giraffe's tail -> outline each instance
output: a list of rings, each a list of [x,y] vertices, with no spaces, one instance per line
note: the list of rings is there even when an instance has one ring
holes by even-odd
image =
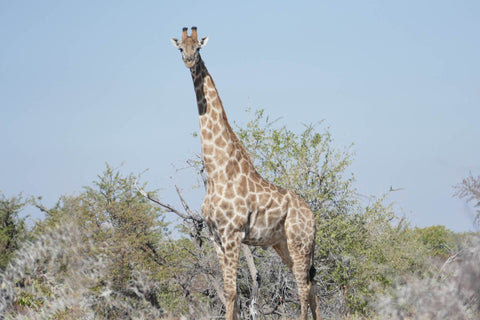
[[[316,270],[314,266],[313,267],[313,263],[309,271],[309,278],[311,282],[313,281],[316,274]]]
[[[309,272],[309,279],[312,283],[316,274],[316,270],[314,266],[315,254],[315,242],[316,228],[316,224],[315,226],[313,235],[313,240],[311,246],[312,246],[311,255],[311,266]]]

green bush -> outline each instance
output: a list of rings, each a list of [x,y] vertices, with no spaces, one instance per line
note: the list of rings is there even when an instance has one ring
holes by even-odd
[[[293,132],[285,127],[275,127],[276,121],[270,121],[263,111],[256,111],[252,120],[243,128],[238,128],[238,135],[250,153],[260,174],[272,182],[297,192],[310,206],[317,215],[316,262],[321,299],[334,306],[331,314],[346,313],[356,313],[367,314],[373,310],[369,304],[377,293],[392,285],[399,274],[411,274],[425,269],[426,248],[403,220],[396,216],[390,204],[385,205],[386,197],[372,198],[366,206],[358,196],[354,184],[354,175],[346,173],[352,161],[351,147],[341,149],[334,147],[332,136],[328,130],[318,131],[321,124],[313,125],[306,125],[300,133]]]
[[[422,228],[415,228],[415,232],[419,238],[429,251],[430,255],[442,258],[446,258],[454,252],[455,246],[454,233],[446,228],[445,226],[438,225]]]
[[[8,198],[2,193],[0,191],[0,271],[5,269],[12,255],[19,247],[26,235],[26,231],[25,218],[20,218],[19,214],[25,206],[26,202],[21,195],[15,196]]]

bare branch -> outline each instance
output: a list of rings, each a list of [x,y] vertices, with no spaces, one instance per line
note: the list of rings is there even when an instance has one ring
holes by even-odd
[[[220,300],[225,307],[226,304],[225,296],[223,288],[223,284],[219,282],[217,278],[209,274],[205,274],[205,276],[207,279],[212,285],[214,289],[217,293],[217,295]]]
[[[178,195],[184,209],[187,213],[189,217],[190,218],[198,222],[204,221],[203,220],[203,218],[197,213],[191,210],[184,198],[178,186],[176,185],[175,184],[176,191]]]
[[[180,217],[185,220],[190,220],[188,219],[196,220],[195,217],[190,216],[187,214],[181,212],[172,206],[168,204],[163,203],[156,199],[152,197],[145,191],[138,186],[137,181],[135,181],[134,184],[135,187],[140,194],[146,198],[162,207],[170,212],[174,213]]]
[[[166,261],[165,262],[165,258],[161,257],[151,243],[147,243],[146,245],[140,247],[141,250],[149,255],[152,260],[157,264],[161,266],[165,265]]]
[[[476,214],[474,218],[474,222],[480,225],[480,176],[474,177],[471,172],[470,172],[468,177],[464,178],[461,183],[453,187],[456,189],[454,195],[461,199],[465,198],[468,203],[472,202],[474,207],[476,208]]]
[[[248,245],[242,244],[241,247],[247,262],[247,263],[253,283],[251,293],[251,299],[249,308],[250,314],[250,319],[254,320],[258,318],[258,307],[259,293],[260,283],[261,283],[259,274],[255,266],[253,256]]]

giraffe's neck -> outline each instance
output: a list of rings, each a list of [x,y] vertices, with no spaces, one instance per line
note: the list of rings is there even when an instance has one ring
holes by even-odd
[[[232,173],[231,166],[240,169],[237,165],[233,165],[232,162],[253,168],[248,154],[239,141],[228,122],[221,100],[212,78],[203,61],[199,56],[199,60],[191,70],[192,77],[194,84],[198,107],[200,122],[200,132],[203,158],[207,175],[210,179],[215,179],[221,177],[228,179],[232,177],[225,177]],[[239,174],[241,170],[237,170]]]
[[[195,91],[197,101],[199,116],[204,116],[207,110],[207,105],[206,96],[204,92],[204,82],[206,77],[210,75],[201,57],[199,57],[199,61],[197,61],[194,67],[190,69]]]

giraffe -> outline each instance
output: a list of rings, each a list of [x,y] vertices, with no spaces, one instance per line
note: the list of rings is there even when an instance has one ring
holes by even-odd
[[[315,239],[315,216],[307,204],[295,193],[270,183],[261,177],[254,167],[248,154],[229,124],[223,105],[211,76],[198,51],[207,44],[208,37],[198,38],[196,27],[192,27],[190,37],[186,26],[182,31],[181,41],[175,38],[170,39],[174,46],[179,49],[186,67],[190,69],[195,91],[200,122],[201,147],[207,180],[206,194],[201,209],[212,238],[222,270],[226,307],[226,320],[238,318],[236,278],[241,244],[266,247],[271,245],[295,276],[298,288],[301,307],[300,319],[306,319],[309,306],[314,319],[321,319],[318,301],[315,290],[313,259]]]

